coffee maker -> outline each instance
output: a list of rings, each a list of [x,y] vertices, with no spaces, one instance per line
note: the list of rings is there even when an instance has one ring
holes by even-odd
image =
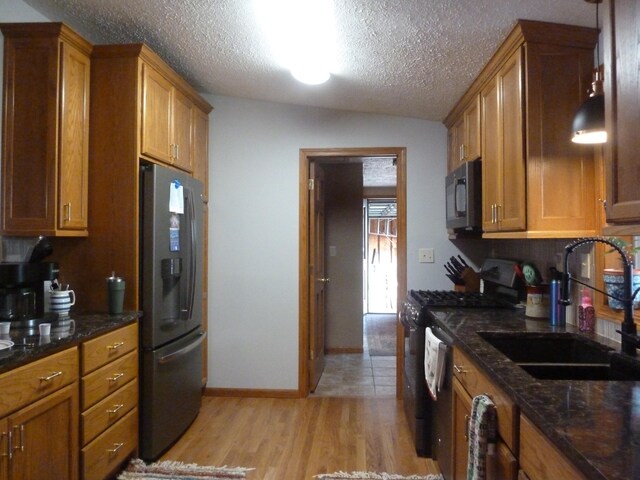
[[[59,277],[59,265],[54,262],[43,262],[42,260],[51,254],[53,250],[47,237],[41,236],[36,239],[36,243],[26,255],[16,255],[27,261],[6,261],[0,262],[0,321],[11,321],[11,328],[36,328],[39,323],[52,320],[45,318],[45,285]],[[17,245],[23,245],[19,241]],[[7,249],[7,245],[2,245]]]
[[[58,278],[59,270],[58,264],[54,262],[41,262],[37,263],[21,262],[13,262],[9,263],[0,263],[0,321],[11,321],[11,328],[28,328],[35,327],[42,322],[45,315],[45,282],[54,280]]]

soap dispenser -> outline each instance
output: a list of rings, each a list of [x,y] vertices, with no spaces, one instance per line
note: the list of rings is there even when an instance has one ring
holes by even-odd
[[[583,288],[581,294],[581,300],[578,309],[578,327],[581,332],[586,332],[593,333],[595,329],[595,311],[589,291]]]

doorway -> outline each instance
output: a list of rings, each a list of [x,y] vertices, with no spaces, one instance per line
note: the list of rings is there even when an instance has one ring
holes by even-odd
[[[365,248],[363,267],[364,290],[363,309],[364,314],[388,314],[397,312],[397,203],[395,198],[368,198],[363,200],[364,221],[363,236],[363,241]]]
[[[374,157],[379,158],[395,159],[394,169],[397,175],[395,192],[397,217],[395,225],[396,233],[396,273],[397,285],[395,289],[395,298],[400,298],[406,289],[406,149],[395,147],[385,148],[315,149],[301,149],[300,154],[300,197],[299,236],[300,240],[299,261],[299,393],[302,398],[309,394],[311,379],[318,378],[317,368],[322,368],[316,361],[316,339],[317,325],[311,323],[318,318],[312,310],[315,304],[312,294],[318,281],[324,282],[328,279],[316,279],[314,272],[314,236],[310,235],[313,219],[309,216],[313,213],[315,193],[311,182],[312,162],[321,163],[351,163]],[[403,341],[401,328],[396,327],[396,372],[401,372],[403,348],[399,348]],[[401,376],[396,374],[396,397],[400,398],[402,390]]]

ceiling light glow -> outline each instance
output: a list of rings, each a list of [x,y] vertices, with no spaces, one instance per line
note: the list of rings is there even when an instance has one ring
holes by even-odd
[[[278,62],[290,71],[295,78],[302,82],[310,84],[317,84],[325,82],[329,77],[335,63],[335,20],[332,0],[256,0],[256,9]]]

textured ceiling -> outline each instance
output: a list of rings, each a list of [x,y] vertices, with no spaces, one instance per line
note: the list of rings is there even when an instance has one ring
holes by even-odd
[[[24,0],[53,21],[65,21],[94,44],[145,42],[201,92],[303,105],[422,118],[441,121],[467,88],[518,18],[591,26],[595,25],[595,7],[582,0],[334,0],[337,19],[338,64],[331,79],[321,86],[305,86],[295,81],[288,72],[277,64],[257,22],[252,0]]]

